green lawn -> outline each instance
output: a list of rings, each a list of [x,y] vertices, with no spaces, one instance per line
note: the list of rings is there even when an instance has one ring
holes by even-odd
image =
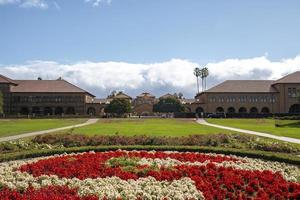
[[[44,130],[61,127],[77,124],[81,123],[86,121],[86,119],[1,119],[0,122],[0,137],[2,137],[21,134],[24,133],[42,130]]]
[[[137,135],[167,136],[181,136],[195,134],[206,134],[229,133],[233,132],[207,126],[203,126],[198,124],[194,121],[189,119],[101,119],[98,123],[91,125],[79,128],[72,130],[73,133],[83,134],[90,135],[112,135],[117,134],[130,136]]]
[[[220,125],[243,129],[268,133],[275,135],[289,137],[296,138],[300,139],[300,124],[296,125],[287,126],[281,127],[276,127],[275,124],[275,120],[273,119],[207,119],[208,122]],[[282,122],[292,122],[294,121],[288,120],[283,120]]]

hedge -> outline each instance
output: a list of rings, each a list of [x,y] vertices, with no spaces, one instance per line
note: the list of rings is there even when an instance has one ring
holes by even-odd
[[[57,154],[68,153],[75,153],[92,151],[101,152],[105,151],[122,149],[123,150],[149,150],[172,151],[178,151],[182,152],[187,151],[193,152],[214,153],[219,153],[227,155],[235,155],[245,157],[254,158],[258,158],[266,160],[273,161],[283,162],[300,166],[300,157],[290,154],[279,153],[259,151],[247,150],[239,150],[230,148],[212,147],[188,146],[95,146],[86,146],[82,147],[78,147],[57,149],[39,150],[33,150],[21,152],[2,154],[0,156],[0,162],[22,159],[32,158],[44,156],[48,156]]]

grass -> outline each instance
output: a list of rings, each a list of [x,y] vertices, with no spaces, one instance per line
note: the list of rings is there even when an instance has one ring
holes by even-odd
[[[161,136],[180,136],[200,134],[207,134],[228,133],[232,133],[234,132],[197,124],[194,120],[188,119],[102,119],[95,124],[79,128],[72,130],[72,133],[83,134],[91,136],[96,135],[114,135],[116,134],[129,136],[138,135]],[[63,131],[64,134],[69,131]]]
[[[296,138],[300,139],[300,124],[296,125],[295,124],[287,125],[283,126],[285,127],[276,127],[275,124],[275,120],[273,119],[207,119],[208,122],[215,124],[232,127],[261,132],[267,133],[279,136],[282,136]],[[290,120],[283,120],[282,123],[284,123],[288,124],[294,121]]]
[[[87,120],[85,119],[3,119],[1,120],[0,121],[0,137],[4,137],[9,136],[36,131],[44,130],[61,127],[68,126],[81,123]]]

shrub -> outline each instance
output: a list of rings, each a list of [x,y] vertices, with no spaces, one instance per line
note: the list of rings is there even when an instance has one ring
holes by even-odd
[[[224,134],[202,135],[192,135],[181,137],[174,137],[166,136],[160,137],[141,135],[131,136],[131,137],[119,135],[107,136],[95,136],[89,137],[84,135],[70,134],[50,134],[37,136],[31,142],[41,144],[62,145],[65,147],[95,146],[104,145],[119,145],[123,146],[134,145],[142,145],[149,146],[153,145],[158,146],[166,145],[173,146],[195,146],[222,147],[242,149],[247,149],[268,151],[273,152],[296,153],[300,152],[300,146],[278,141],[260,138],[253,136],[241,134]]]

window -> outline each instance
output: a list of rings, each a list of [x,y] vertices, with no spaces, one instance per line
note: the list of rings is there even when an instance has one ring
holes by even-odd
[[[288,88],[288,97],[291,97],[292,95],[292,88]]]
[[[239,102],[246,102],[247,101],[247,97],[246,96],[242,96],[240,97],[239,98]]]
[[[293,98],[297,97],[297,89],[295,88],[288,88],[288,97],[292,97]]]
[[[296,97],[297,95],[296,88],[292,88],[292,97]]]

